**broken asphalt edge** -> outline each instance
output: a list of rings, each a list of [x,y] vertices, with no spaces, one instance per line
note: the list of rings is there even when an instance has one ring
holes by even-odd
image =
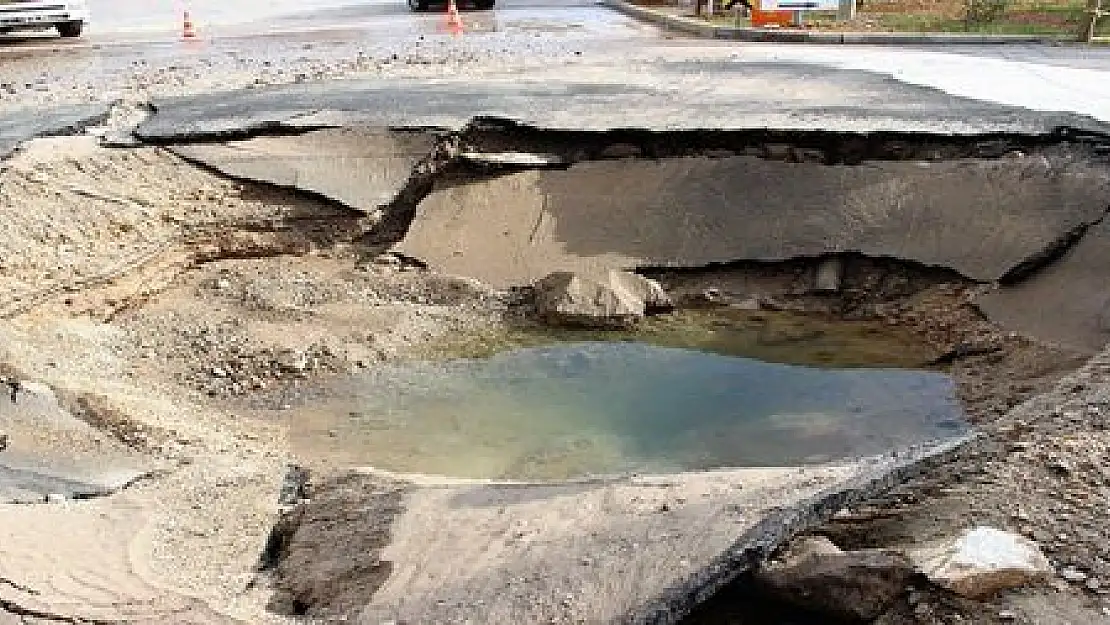
[[[26,127],[21,130],[18,126],[13,130],[5,124],[14,116],[18,122],[20,114],[7,114],[0,117],[0,163],[9,158],[26,142],[32,139],[80,135],[85,133],[89,128],[105,123],[111,113],[113,103],[94,103],[88,104],[64,106],[33,113],[30,119],[22,124]]]
[[[883,456],[861,459],[866,465],[860,474],[840,485],[832,487],[792,507],[779,510],[769,515],[737,539],[731,548],[708,565],[694,572],[682,585],[667,589],[654,600],[624,617],[620,622],[635,625],[673,625],[741,575],[752,570],[772,555],[775,551],[798,535],[822,525],[843,508],[868,500],[910,480],[927,471],[950,462],[986,435],[982,432],[974,431],[958,437],[930,442],[893,451]]]
[[[837,32],[714,25],[695,18],[671,14],[634,4],[625,0],[599,0],[601,4],[631,17],[661,26],[666,29],[682,32],[704,38],[750,42],[842,44],[915,45],[966,45],[1032,43],[1045,44],[1075,42],[1075,37],[1047,35],[907,32]]]
[[[231,181],[264,185],[270,188],[284,190],[304,198],[330,206],[345,212],[349,212],[361,216],[367,215],[367,211],[347,203],[330,195],[294,184],[283,184],[257,177],[236,174],[214,165],[203,159],[192,156],[180,148],[184,146],[202,144],[206,142],[199,141],[190,144],[182,143],[175,143],[165,144],[165,149],[187,163],[201,170]],[[139,138],[140,145],[156,145],[145,143]],[[304,133],[297,133],[293,135],[280,135],[283,136],[297,136]]]

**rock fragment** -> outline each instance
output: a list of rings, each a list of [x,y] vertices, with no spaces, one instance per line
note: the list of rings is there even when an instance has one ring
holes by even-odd
[[[625,328],[634,325],[648,313],[670,308],[671,300],[656,281],[632,273],[617,271],[610,271],[604,274],[593,276],[570,272],[555,272],[534,284],[536,312],[548,324],[559,326],[596,328]]]
[[[783,557],[771,562],[757,573],[757,580],[781,599],[808,609],[851,620],[870,621],[880,616],[895,599],[904,592],[907,583],[914,574],[913,565],[904,555],[883,550],[842,551],[825,537],[806,537],[795,542]]]
[[[1052,566],[1034,542],[1015,534],[986,526],[980,526],[963,532],[957,537],[907,554],[921,572],[936,584],[963,596],[975,599],[988,597],[1002,590],[1019,587],[1048,578],[1053,572]]]
[[[1066,581],[1073,583],[1081,583],[1087,581],[1088,577],[1084,572],[1072,566],[1064,568],[1060,573],[1060,576]]]

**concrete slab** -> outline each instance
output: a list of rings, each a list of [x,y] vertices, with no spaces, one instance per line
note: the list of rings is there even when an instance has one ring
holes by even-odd
[[[987,316],[1004,327],[1089,353],[1097,352],[1110,341],[1110,230],[1110,223],[1103,222],[1091,228],[1075,247],[1061,259],[1022,282],[978,297],[975,302]]]
[[[34,110],[6,116],[0,116],[0,160],[5,159],[23,142],[36,137],[72,134],[86,127],[99,122],[107,113],[107,106],[103,104],[87,104],[41,110]]]
[[[321,130],[296,136],[260,137],[248,140],[214,144],[173,145],[171,150],[188,160],[201,163],[228,176],[311,192],[363,212],[369,212],[393,200],[409,179],[415,165],[429,155],[435,139],[431,133],[413,132],[392,132],[381,129],[346,128]]]
[[[24,382],[13,388],[5,385],[0,400],[0,433],[7,435],[7,445],[0,453],[0,502],[42,502],[47,495],[60,495],[66,498],[85,498],[109,494],[129,484],[151,469],[150,463],[88,424],[76,418],[62,406],[52,390],[42,385]]]
[[[1103,130],[1103,125],[1081,115],[1065,113],[1033,113],[1023,109],[951,96],[935,89],[907,84],[887,76],[804,63],[662,60],[633,72],[606,68],[577,71],[537,70],[534,74],[484,77],[480,82],[464,77],[419,81],[399,79],[353,80],[298,84],[156,101],[156,113],[139,126],[137,136],[149,142],[171,143],[230,136],[234,138],[278,130],[307,130],[347,126],[460,129],[477,117],[497,117],[540,128],[597,131],[616,129],[646,129],[651,130],[772,128],[812,130],[924,132],[968,134],[989,132],[1046,133],[1061,125]]]
[[[311,500],[282,519],[272,553],[278,605],[307,607],[307,616],[364,622],[463,623],[675,622],[703,597],[750,567],[789,537],[828,518],[845,504],[890,485],[963,444],[960,439],[845,464],[799,468],[749,469],[636,477],[557,484],[481,483],[395,476],[373,471],[356,471],[314,486]]]
[[[831,166],[770,161],[753,157],[672,159],[660,161],[606,161],[582,163],[563,171],[529,171],[434,191],[419,207],[415,220],[397,251],[424,261],[437,271],[474,277],[499,287],[529,283],[555,270],[585,271],[646,266],[696,266],[740,260],[777,260],[839,252],[856,252],[951,268],[974,280],[995,281],[1029,258],[1036,257],[1067,232],[1102,218],[1110,192],[1110,173],[1061,157],[1054,160],[1035,155],[1013,159],[940,162],[874,162],[859,166]]]

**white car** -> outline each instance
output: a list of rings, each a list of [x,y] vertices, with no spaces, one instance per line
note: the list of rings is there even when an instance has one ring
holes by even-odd
[[[79,37],[90,15],[86,0],[0,0],[0,34],[16,31],[56,29],[62,37]]]

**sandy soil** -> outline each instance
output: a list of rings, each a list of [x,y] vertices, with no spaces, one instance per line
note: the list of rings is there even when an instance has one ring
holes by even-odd
[[[5,217],[0,361],[8,379],[41,381],[67,399],[76,413],[163,470],[114,497],[3,509],[6,537],[0,558],[1,596],[14,611],[73,618],[260,622],[274,618],[264,611],[265,593],[249,588],[266,536],[275,519],[277,498],[289,453],[281,427],[241,417],[218,401],[270,383],[285,383],[394,358],[454,328],[479,327],[497,316],[496,296],[462,282],[410,271],[393,260],[366,261],[345,242],[359,237],[368,224],[360,217],[296,195],[237,184],[203,172],[158,148],[106,152],[83,138],[37,142],[13,159],[0,178],[0,211]],[[69,456],[69,443],[38,442],[38,452]],[[13,450],[26,442],[13,430]]]

